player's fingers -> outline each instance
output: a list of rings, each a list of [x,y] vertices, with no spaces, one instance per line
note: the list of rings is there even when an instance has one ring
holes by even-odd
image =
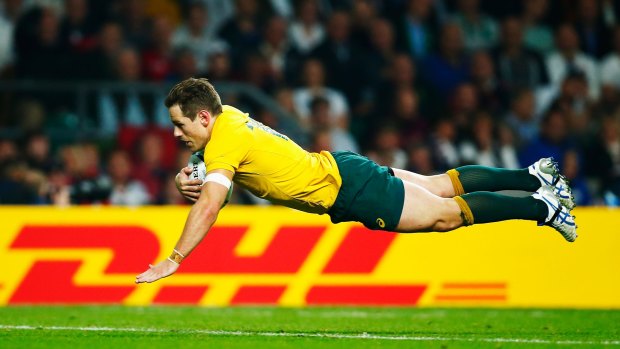
[[[199,191],[202,183],[202,180],[198,179],[194,179],[192,180],[182,180],[180,183],[182,187],[193,187],[198,188]]]
[[[182,170],[182,172],[183,172],[188,175],[190,175],[192,172],[193,171],[192,168],[188,167],[184,167]]]
[[[138,275],[137,277],[136,275],[136,282],[138,282],[138,283],[143,281],[146,276],[147,276],[150,271],[150,270],[144,272],[143,273]]]
[[[136,282],[138,283],[142,283],[146,282],[149,283],[158,279],[160,277],[157,277],[155,272],[151,269],[149,269],[149,270],[140,275],[136,278]]]

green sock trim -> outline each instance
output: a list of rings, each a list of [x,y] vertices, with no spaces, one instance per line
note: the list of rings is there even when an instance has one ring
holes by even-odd
[[[475,192],[460,196],[468,205],[472,213],[475,223],[487,223],[515,219],[539,221],[546,219],[548,213],[548,209],[545,203],[530,196],[526,197],[515,197],[489,192]]]
[[[499,168],[495,168],[477,165],[469,165],[456,168],[459,174],[459,179],[466,194],[479,191],[520,190],[534,192],[540,187],[540,181],[529,173],[528,169],[521,169],[515,170]]]

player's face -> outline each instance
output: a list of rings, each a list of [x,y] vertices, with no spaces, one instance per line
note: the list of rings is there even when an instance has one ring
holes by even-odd
[[[173,105],[169,110],[171,122],[174,124],[174,136],[181,141],[193,152],[204,149],[208,141],[210,134],[210,128],[211,120],[210,116],[200,112],[193,121],[183,115],[182,111],[178,105]]]

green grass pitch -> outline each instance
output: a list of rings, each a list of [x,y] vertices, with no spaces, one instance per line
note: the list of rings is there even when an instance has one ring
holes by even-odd
[[[390,348],[586,348],[620,348],[620,311],[590,310],[494,309],[367,308],[282,308],[260,307],[205,308],[193,307],[139,307],[92,306],[88,307],[0,307],[0,349],[17,348],[149,348]]]

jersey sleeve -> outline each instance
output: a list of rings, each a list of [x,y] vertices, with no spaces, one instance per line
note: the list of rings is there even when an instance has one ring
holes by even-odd
[[[241,164],[245,159],[252,143],[253,136],[250,130],[244,123],[237,122],[235,123],[224,123],[219,125],[215,125],[210,141],[205,149],[204,158],[207,173],[216,169],[224,169],[235,173]]]

